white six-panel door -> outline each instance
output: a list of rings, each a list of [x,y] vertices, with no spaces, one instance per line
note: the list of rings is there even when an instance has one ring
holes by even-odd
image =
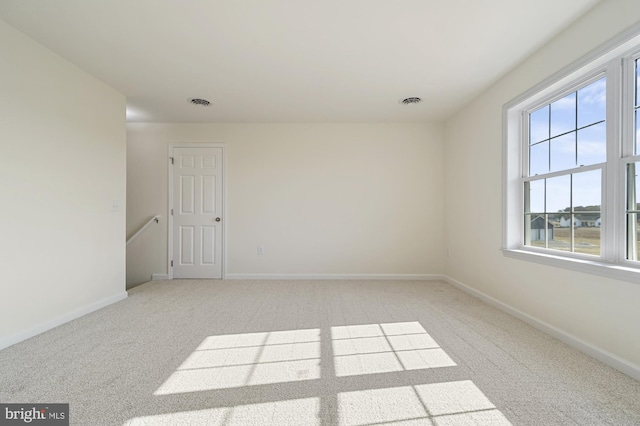
[[[173,225],[172,278],[222,278],[222,237],[223,203],[222,190],[222,163],[223,159],[222,148],[204,147],[173,147]]]

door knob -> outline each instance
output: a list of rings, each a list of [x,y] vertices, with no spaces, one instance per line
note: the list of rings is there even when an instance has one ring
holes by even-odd
[[[221,218],[220,217],[216,217],[215,220],[216,222],[220,222],[221,220]]]

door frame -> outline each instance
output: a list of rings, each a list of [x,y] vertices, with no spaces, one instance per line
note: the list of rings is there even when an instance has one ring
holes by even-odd
[[[173,216],[170,209],[174,208],[173,203],[173,195],[174,191],[173,182],[173,168],[174,148],[221,148],[222,152],[221,168],[222,188],[222,224],[221,228],[222,236],[221,265],[221,279],[225,279],[226,273],[226,250],[227,246],[226,233],[227,206],[226,171],[226,145],[218,143],[170,143],[168,146],[167,166],[168,170],[168,207],[167,211],[168,223],[168,254],[167,261],[168,279],[173,280],[173,267],[171,264],[173,257]]]

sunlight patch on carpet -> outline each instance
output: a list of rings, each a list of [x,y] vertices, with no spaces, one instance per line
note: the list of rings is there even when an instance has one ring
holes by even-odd
[[[359,426],[390,423],[402,425],[471,425],[504,426],[511,424],[472,381],[460,381],[349,392],[338,394],[340,426]]]
[[[335,360],[335,369],[337,377],[369,374],[386,373],[407,370],[414,370],[457,366],[456,364],[418,322],[404,322],[400,323],[374,324],[331,327],[332,344]]]
[[[224,335],[207,337],[198,347],[158,389],[154,395],[162,395],[192,392],[316,379],[320,378],[320,329],[305,329],[268,332]]]

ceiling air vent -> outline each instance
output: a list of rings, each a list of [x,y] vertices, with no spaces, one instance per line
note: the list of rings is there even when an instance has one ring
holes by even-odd
[[[193,98],[189,100],[192,104],[202,106],[208,106],[211,104],[210,101],[203,99],[197,98]]]
[[[401,103],[406,105],[411,104],[416,104],[422,101],[421,98],[417,97],[409,97],[402,100]]]

